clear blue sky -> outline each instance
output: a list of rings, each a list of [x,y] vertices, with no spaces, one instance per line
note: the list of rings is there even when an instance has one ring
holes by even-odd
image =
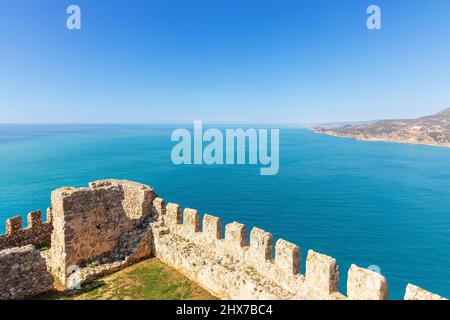
[[[450,106],[450,0],[418,1],[302,0],[144,0],[73,1],[57,0],[0,0],[0,122],[168,122],[197,120],[226,122],[263,122],[298,123],[407,117],[429,114]],[[382,10],[382,31],[369,31],[366,27],[366,9],[369,4],[378,4]],[[80,5],[82,12],[82,31],[69,31],[66,27],[66,7],[71,4]]]

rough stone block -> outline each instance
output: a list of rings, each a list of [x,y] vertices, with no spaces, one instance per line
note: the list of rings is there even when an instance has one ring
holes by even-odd
[[[52,208],[51,205],[48,209],[47,207],[46,214],[46,222],[50,224],[51,224],[53,220]]]
[[[386,278],[381,275],[373,271],[366,269],[361,268],[355,265],[351,265],[348,274],[347,289],[347,293],[348,299],[353,300],[387,300],[388,296],[388,290]]]
[[[417,286],[410,284],[408,284],[406,288],[404,299],[405,300],[448,300],[436,294],[434,294],[423,289]]]
[[[338,292],[339,280],[339,270],[335,259],[325,255],[309,250],[306,262],[306,284],[308,292],[308,298],[317,299],[328,299],[331,294]]]
[[[37,210],[39,211],[34,211],[29,213],[27,216],[27,221],[28,227],[33,228],[39,227],[43,224],[42,219],[42,215],[41,211]]]
[[[158,216],[162,216],[166,214],[165,200],[161,198],[158,197],[153,200],[153,206],[154,210]]]
[[[178,204],[172,203],[168,203],[166,209],[166,220],[169,225],[175,225],[182,224],[182,213],[181,208]]]
[[[239,247],[243,247],[247,245],[247,241],[248,233],[246,226],[237,222],[233,222],[226,225],[225,230],[225,240],[231,244]]]
[[[186,230],[186,231],[194,233],[199,232],[200,232],[200,217],[198,211],[193,209],[185,208],[183,215],[183,220],[184,218],[183,224]]]
[[[283,270],[287,274],[291,275],[300,273],[300,248],[296,245],[280,238],[276,243],[275,252],[275,263],[278,269]]]
[[[250,250],[252,257],[256,260],[262,260],[264,261],[272,259],[273,249],[273,238],[272,234],[256,227],[252,229],[250,236]]]
[[[220,218],[206,214],[205,214],[203,218],[203,229],[202,231],[209,240],[218,240],[222,239],[222,226]]]
[[[19,233],[22,229],[22,217],[20,216],[16,216],[12,218],[6,220],[6,231],[7,235],[13,235]]]

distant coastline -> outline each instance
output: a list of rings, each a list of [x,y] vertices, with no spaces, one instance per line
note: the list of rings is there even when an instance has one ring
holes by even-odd
[[[398,143],[405,144],[418,145],[422,145],[438,147],[450,148],[450,144],[441,144],[428,142],[412,141],[406,141],[391,139],[371,138],[352,136],[340,135],[332,131],[322,131],[314,129],[311,129],[314,133],[327,135],[335,137],[340,138],[350,139],[359,141],[378,142],[385,142]]]
[[[364,141],[393,142],[409,144],[424,145],[443,147],[450,147],[450,107],[434,115],[421,117],[416,119],[382,120],[371,123],[361,124],[349,124],[333,126],[327,125],[320,125],[312,128],[313,132],[320,133],[342,138],[349,138]]]

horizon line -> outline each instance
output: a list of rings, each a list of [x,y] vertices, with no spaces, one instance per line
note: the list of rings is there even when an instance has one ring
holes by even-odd
[[[0,125],[148,125],[181,124],[193,124],[196,120],[190,121],[180,121],[148,122],[0,122]],[[200,120],[206,124],[260,124],[283,125],[289,125],[296,126],[309,125],[312,123],[301,123],[279,122],[269,122],[257,121],[253,122],[249,121],[237,121],[233,122],[229,121],[206,121]]]

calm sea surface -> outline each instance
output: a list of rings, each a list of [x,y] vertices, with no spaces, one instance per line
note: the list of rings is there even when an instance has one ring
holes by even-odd
[[[128,179],[152,185],[160,196],[170,201],[221,217],[225,223],[236,220],[250,227],[257,226],[273,233],[276,239],[282,237],[299,245],[302,251],[302,273],[307,250],[311,248],[336,258],[341,269],[341,292],[345,293],[346,274],[351,262],[363,267],[377,265],[388,279],[390,298],[402,298],[406,284],[410,282],[450,298],[450,149],[444,148],[386,143],[362,142],[316,134],[306,130],[291,128],[280,129],[280,173],[275,176],[259,176],[259,166],[174,166],[169,156],[173,144],[170,140],[171,126],[153,125],[0,125],[0,228],[4,231],[4,219],[16,215],[26,216],[27,212],[38,209],[44,210],[50,205],[50,191],[61,186],[85,186],[91,181],[107,178]]]

